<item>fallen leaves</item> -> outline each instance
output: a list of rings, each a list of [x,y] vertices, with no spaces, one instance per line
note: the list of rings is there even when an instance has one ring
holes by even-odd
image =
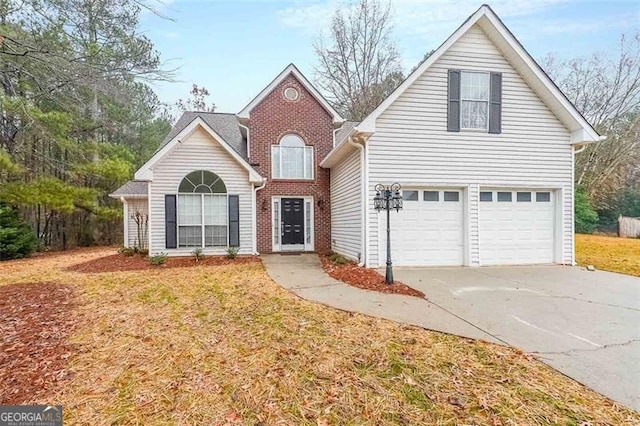
[[[231,260],[225,256],[208,256],[198,261],[193,256],[189,257],[170,257],[161,265],[152,265],[147,257],[137,256],[139,255],[127,256],[119,253],[98,258],[83,263],[72,265],[67,269],[71,271],[86,273],[99,273],[142,270],[161,269],[200,266],[217,266],[253,263],[259,262],[258,258],[254,256],[239,256]]]
[[[368,268],[358,266],[355,262],[349,262],[342,264],[335,263],[327,256],[320,256],[323,267],[326,273],[333,278],[358,288],[385,293],[406,295],[421,298],[425,298],[424,293],[406,285],[396,280],[392,285],[386,284],[384,277],[375,270]]]
[[[68,302],[61,318],[78,320],[74,329],[59,342],[73,345],[63,369],[64,380],[30,385],[36,399],[57,401],[65,407],[65,424],[209,424],[214,425],[337,424],[490,424],[499,425],[591,422],[595,424],[640,424],[640,416],[571,380],[516,349],[466,339],[332,309],[300,299],[279,287],[268,277],[260,263],[152,269],[84,274],[68,270],[71,265],[112,256],[115,249],[44,256],[16,262],[0,263],[0,292],[8,290],[11,298],[29,297],[30,289],[14,287],[40,279],[46,283],[73,283],[73,291],[62,298]],[[15,368],[32,369],[32,359],[21,358]],[[0,324],[14,329],[13,323],[3,315]],[[53,332],[43,326],[47,344]],[[0,393],[11,388],[0,380]]]
[[[0,286],[0,402],[4,404],[21,404],[47,397],[49,391],[69,374],[67,368],[69,360],[73,353],[73,346],[66,340],[76,324],[76,318],[72,311],[74,300],[72,287],[52,282],[40,283],[15,284]]]

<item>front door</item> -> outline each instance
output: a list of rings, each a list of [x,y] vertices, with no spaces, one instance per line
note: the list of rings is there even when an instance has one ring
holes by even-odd
[[[282,245],[304,245],[304,200],[300,198],[282,198],[282,211],[281,215],[282,227]]]

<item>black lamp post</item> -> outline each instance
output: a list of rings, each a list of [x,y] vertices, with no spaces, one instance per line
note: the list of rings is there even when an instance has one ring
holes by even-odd
[[[388,186],[380,184],[375,186],[376,194],[374,198],[374,207],[376,211],[386,210],[387,214],[387,256],[385,282],[388,284],[392,284],[394,280],[393,276],[391,254],[390,229],[390,210],[394,209],[398,212],[402,207],[402,197],[400,193],[401,187],[399,183],[394,183]]]

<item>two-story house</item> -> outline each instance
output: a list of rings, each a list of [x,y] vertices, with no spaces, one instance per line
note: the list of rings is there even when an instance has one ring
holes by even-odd
[[[288,66],[238,114],[187,112],[178,121],[152,158],[136,172],[135,179],[111,194],[124,202],[125,245],[134,244],[143,234],[151,253],[165,252],[171,255],[187,255],[197,246],[209,254],[222,254],[230,247],[238,247],[241,254],[293,251],[334,251],[374,268],[384,264],[386,218],[373,209],[376,183],[402,185],[403,209],[392,214],[393,258],[397,265],[482,265],[574,262],[573,174],[575,149],[601,138],[486,4],[471,16],[379,106],[360,123],[345,121],[293,64]],[[142,233],[132,210],[149,216]]]

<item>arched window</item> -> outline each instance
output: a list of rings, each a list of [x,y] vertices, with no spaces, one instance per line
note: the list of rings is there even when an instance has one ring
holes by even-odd
[[[299,136],[294,134],[286,134],[280,141],[278,145],[272,145],[272,177],[275,179],[313,179],[313,146],[307,146]]]
[[[200,170],[189,173],[181,182],[178,189],[178,247],[228,247],[228,203],[226,186],[220,177],[209,171]]]

